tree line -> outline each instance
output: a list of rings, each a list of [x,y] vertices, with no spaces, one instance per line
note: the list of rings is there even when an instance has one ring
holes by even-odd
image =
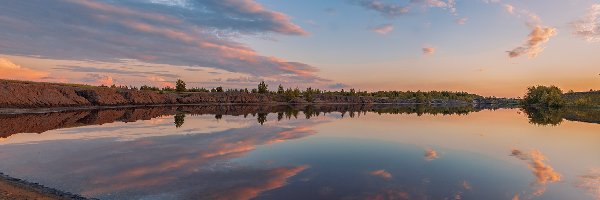
[[[480,99],[485,98],[482,96],[465,92],[439,91],[379,91],[373,92],[357,90],[353,88],[348,90],[342,89],[338,91],[317,89],[310,87],[303,89],[290,87],[286,88],[280,84],[275,91],[269,90],[269,85],[262,81],[258,84],[256,88],[232,89],[225,89],[221,86],[213,88],[196,87],[188,89],[186,83],[180,79],[175,82],[175,87],[173,88],[168,86],[161,88],[144,85],[139,88],[139,90],[143,90],[154,91],[162,93],[175,92],[237,92],[263,94],[275,94],[282,95],[285,100],[288,101],[298,98],[311,102],[315,100],[316,96],[324,94],[329,95],[344,96],[369,97],[403,99],[415,99],[416,102],[421,103],[425,103],[435,99],[448,100],[457,100],[469,102],[475,99]],[[130,88],[134,90],[138,88]]]

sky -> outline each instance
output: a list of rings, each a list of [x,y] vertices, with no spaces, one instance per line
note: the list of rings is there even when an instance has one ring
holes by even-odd
[[[522,96],[529,85],[556,85],[565,90],[583,91],[600,88],[600,1],[593,0],[311,0],[86,0],[30,0],[3,2],[0,6],[0,79],[79,83],[92,85],[171,86],[178,78],[186,81],[189,87],[255,88],[259,81],[266,81],[273,90],[281,83],[284,87],[315,87],[329,90],[350,89],[374,91],[385,90],[444,90],[472,92],[487,96],[515,97]]]

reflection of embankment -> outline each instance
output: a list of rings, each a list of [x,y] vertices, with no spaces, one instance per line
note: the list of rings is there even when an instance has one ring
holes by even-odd
[[[369,112],[381,114],[414,114],[421,115],[426,114],[439,115],[466,114],[483,110],[480,108],[475,108],[470,106],[452,107],[443,106],[439,107],[418,105],[419,106],[403,106],[387,104],[325,104],[321,105],[278,105],[274,106],[266,105],[221,105],[187,106],[144,107],[128,108],[74,111],[47,113],[5,115],[0,115],[0,136],[5,138],[13,134],[20,133],[41,133],[50,130],[89,125],[97,125],[114,122],[134,122],[138,120],[147,120],[158,117],[168,115],[182,114],[203,115],[214,115],[218,118],[223,115],[242,116],[253,115],[257,115],[258,121],[262,124],[269,113],[277,113],[279,121],[283,118],[297,118],[302,113],[302,117],[309,118],[326,113],[339,112],[344,116],[354,117]],[[181,126],[183,122],[181,115],[179,115],[175,124]]]
[[[530,107],[526,107],[522,109],[527,115],[529,119],[530,123],[541,125],[558,125],[565,119],[570,121],[574,121],[590,123],[595,123],[600,124],[600,109],[581,109],[569,107],[563,108],[546,108]]]
[[[149,108],[134,108],[120,109],[98,110],[75,111],[48,113],[25,114],[11,115],[0,115],[0,136],[5,138],[13,134],[20,133],[42,133],[49,130],[90,125],[99,125],[118,121],[125,122],[133,122],[139,120],[146,120],[165,115],[170,115],[176,113],[176,109],[172,107],[151,107]]]

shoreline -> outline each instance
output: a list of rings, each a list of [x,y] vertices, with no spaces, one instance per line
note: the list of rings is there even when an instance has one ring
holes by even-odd
[[[28,199],[51,200],[83,200],[94,199],[92,198],[87,198],[80,195],[74,194],[56,189],[44,186],[40,184],[36,183],[29,182],[25,180],[11,177],[1,172],[0,173],[0,196],[6,197],[8,199],[23,200]]]

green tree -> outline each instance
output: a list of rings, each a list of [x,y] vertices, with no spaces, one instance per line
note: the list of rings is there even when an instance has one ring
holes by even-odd
[[[310,86],[309,89],[308,87],[304,93],[305,100],[309,102],[313,102],[315,98],[315,93],[314,88],[313,90]]]
[[[176,82],[176,91],[179,92],[185,92],[186,90],[186,84],[183,80],[179,79]]]
[[[551,107],[555,108],[564,106],[566,101],[562,98],[563,93],[561,89],[555,86],[533,86],[529,87],[527,93],[524,98],[524,104],[527,106],[536,106]]]
[[[258,93],[266,93],[270,92],[268,90],[268,86],[264,81],[260,81],[262,82],[258,84]]]

